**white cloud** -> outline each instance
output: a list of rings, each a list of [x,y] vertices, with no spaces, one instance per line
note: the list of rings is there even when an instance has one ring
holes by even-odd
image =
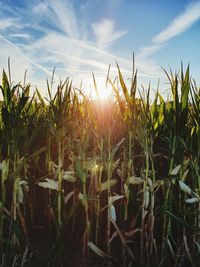
[[[47,3],[40,3],[36,5],[34,5],[33,9],[33,13],[41,16],[45,13],[48,7]]]
[[[173,20],[168,27],[153,38],[153,42],[161,44],[166,42],[172,38],[177,36],[184,32],[188,29],[195,23],[200,19],[200,1],[198,1],[188,6],[185,11]]]
[[[138,55],[139,58],[146,58],[150,56],[159,50],[164,46],[160,44],[155,43],[157,44],[155,44],[141,48],[140,51],[140,53]]]
[[[112,45],[114,41],[115,41],[128,32],[124,31],[116,31],[114,25],[114,21],[113,21],[109,19],[103,19],[103,20],[97,23],[93,23],[92,26],[94,33],[95,33],[98,44],[98,46],[105,49],[106,48]]]
[[[20,38],[22,39],[29,40],[31,38],[30,34],[24,33],[18,33],[14,34],[11,34],[10,37],[13,38],[18,38],[16,39]]]
[[[24,75],[27,70],[27,82],[31,84],[32,94],[35,89],[35,86],[39,86],[42,85],[40,89],[41,89],[42,94],[46,95],[45,94],[45,90],[46,86],[44,80],[45,82],[45,74],[48,78],[52,76],[52,71],[49,70],[36,62],[31,57],[27,56],[21,48],[14,43],[5,38],[4,36],[0,35],[0,52],[1,50],[0,59],[0,66],[4,67],[7,66],[8,57],[10,57],[11,65],[11,70],[12,82],[17,83],[24,80]],[[55,81],[58,83],[60,78],[55,74]],[[38,73],[42,74],[43,79],[38,79]],[[8,53],[7,51],[9,51],[9,55]]]
[[[18,20],[17,19],[9,18],[1,18],[0,21],[0,30],[3,31],[1,30],[6,30],[11,27],[14,28],[12,27],[17,28],[21,28],[22,26],[20,25]]]
[[[200,1],[190,4],[185,10],[185,11],[180,14],[175,18],[171,22],[168,27],[152,38],[152,44],[149,46],[141,48],[138,57],[141,58],[149,57],[151,55],[162,48],[165,44],[165,43],[186,31],[187,30],[194,24],[198,21],[200,20]]]
[[[0,42],[0,65],[5,67],[9,55],[13,64],[14,77],[17,82],[22,77],[17,78],[17,71],[23,74],[25,69],[28,69],[29,77],[31,83],[44,85],[45,75],[51,76],[53,68],[56,67],[56,80],[59,81],[59,75],[63,80],[66,76],[70,76],[75,82],[78,87],[81,80],[85,80],[85,86],[88,86],[88,81],[92,81],[91,71],[93,70],[97,79],[105,79],[109,64],[115,65],[111,70],[112,74],[116,76],[117,70],[115,60],[118,62],[125,77],[131,76],[132,65],[132,61],[115,55],[108,50],[110,46],[126,33],[125,31],[117,31],[113,20],[103,20],[92,25],[96,38],[95,42],[90,36],[86,35],[88,28],[80,27],[81,19],[77,14],[72,1],[66,0],[44,0],[39,3],[39,1],[34,1],[34,5],[29,2],[24,10],[19,10],[16,21],[12,18],[7,17],[7,24],[1,24],[7,27],[9,34],[5,35],[0,29],[0,36],[4,43]],[[156,64],[151,61],[136,60],[136,64],[139,69],[139,75],[146,78],[158,77],[159,70]],[[34,35],[30,36],[31,32],[30,28],[34,29]],[[13,13],[17,12],[13,7]],[[91,27],[88,21],[87,27]],[[23,65],[19,60],[21,57]],[[18,24],[18,28],[13,27]]]
[[[11,60],[11,70],[12,80],[15,82],[19,82],[17,81],[23,80],[24,73],[26,69],[29,69],[30,65],[29,61],[23,57],[22,58],[21,54],[17,48],[12,47],[12,50],[10,44],[4,41],[0,35],[0,44],[1,42],[0,48],[1,52],[0,63],[1,67],[2,67],[6,68],[8,60],[8,52],[7,52],[9,49],[9,56]]]
[[[79,37],[79,33],[76,16],[75,17],[75,12],[73,8],[73,2],[61,0],[48,0],[50,1],[45,1],[35,6],[34,5],[33,11],[37,17],[38,14],[41,18],[42,16],[43,21],[48,21],[48,23],[55,27],[56,26],[58,30],[66,34],[71,38],[77,38]]]

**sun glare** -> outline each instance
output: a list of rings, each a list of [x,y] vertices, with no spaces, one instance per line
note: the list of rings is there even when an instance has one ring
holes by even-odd
[[[112,93],[110,88],[107,86],[106,88],[105,84],[103,87],[103,85],[98,88],[98,93],[97,98],[100,98],[102,100],[108,99],[111,95],[111,93]]]
[[[92,96],[93,99],[107,100],[108,99],[112,96],[112,90],[110,86],[105,84],[105,80],[98,80],[97,85],[97,93],[95,89],[94,90]]]

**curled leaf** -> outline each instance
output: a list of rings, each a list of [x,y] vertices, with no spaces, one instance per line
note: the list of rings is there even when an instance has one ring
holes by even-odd
[[[58,191],[58,182],[54,180],[47,178],[46,178],[44,182],[39,182],[38,185],[42,187],[47,189],[54,190]]]
[[[63,178],[64,180],[72,183],[76,182],[75,173],[72,171],[64,171],[63,174]]]
[[[29,189],[28,181],[26,180],[20,180],[18,177],[17,188],[18,188],[17,191],[17,197],[18,203],[23,203],[24,199],[24,191],[28,191]]]
[[[111,204],[110,207],[110,216],[111,220],[115,221],[116,223],[116,213],[114,205]]]
[[[124,198],[124,196],[122,195],[115,195],[117,196],[113,196],[109,197],[109,205],[113,204],[114,202],[120,199]]]
[[[181,164],[178,165],[171,171],[170,175],[175,175],[173,176],[177,175],[181,167]]]
[[[88,207],[88,205],[86,197],[81,193],[79,193],[78,196],[78,198],[83,206],[86,208]]]
[[[97,247],[94,243],[90,242],[88,242],[88,245],[93,252],[99,256],[103,258],[110,258],[110,256],[108,255],[103,251]]]
[[[198,254],[200,254],[200,242],[199,244],[196,240],[194,243],[195,243],[197,248]]]
[[[2,182],[4,183],[8,176],[9,170],[9,160],[3,160],[0,164],[0,169],[2,173]]]
[[[70,199],[74,194],[74,193],[72,190],[71,192],[67,194],[64,200],[64,203],[67,204]]]
[[[191,204],[199,202],[199,199],[195,197],[191,198],[185,200],[186,203]]]
[[[127,184],[130,184],[137,185],[141,184],[145,181],[143,179],[138,177],[132,176],[133,177],[129,177],[127,180]]]
[[[149,186],[152,187],[153,186],[153,182],[148,176],[147,181]]]
[[[104,182],[105,183],[101,183],[101,192],[103,192],[104,191],[109,189],[107,188],[110,188],[116,184],[118,182],[114,179],[112,179],[112,180]]]
[[[179,181],[179,185],[181,190],[185,193],[189,195],[193,194],[192,193],[192,191],[189,186],[188,186],[183,182],[180,180]]]

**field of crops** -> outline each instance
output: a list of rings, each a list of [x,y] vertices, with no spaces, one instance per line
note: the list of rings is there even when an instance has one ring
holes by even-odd
[[[0,267],[18,266],[122,266],[126,267],[137,266],[177,266],[200,266],[200,89],[190,77],[189,68],[183,69],[177,74],[170,71],[165,73],[168,79],[171,90],[170,98],[166,99],[157,91],[152,101],[150,101],[151,87],[139,89],[137,82],[137,72],[133,70],[130,88],[126,87],[125,80],[118,66],[118,76],[113,80],[108,72],[107,81],[112,87],[114,96],[104,100],[91,100],[79,90],[74,88],[72,82],[68,79],[58,85],[56,94],[52,96],[52,81],[47,82],[48,99],[43,98],[38,88],[33,96],[29,95],[30,85],[21,83],[15,84],[11,83],[10,72],[3,71],[1,90],[3,98],[0,105]],[[97,88],[94,76],[94,90],[102,90]]]

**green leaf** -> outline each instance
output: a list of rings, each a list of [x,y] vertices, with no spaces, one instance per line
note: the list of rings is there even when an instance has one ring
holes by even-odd
[[[130,103],[130,98],[128,90],[125,83],[121,72],[118,64],[117,63],[118,74],[120,81],[121,86],[126,100],[129,105]]]
[[[85,178],[84,171],[79,159],[76,159],[75,168],[77,173],[79,177],[82,182],[85,182]]]
[[[29,98],[30,97],[27,97],[23,95],[20,99],[18,104],[16,108],[16,119],[18,119],[21,114],[21,113],[24,109],[27,102]]]
[[[187,109],[188,105],[188,97],[190,89],[190,84],[189,69],[189,65],[188,65],[185,75],[184,79],[183,77],[182,80],[182,100],[181,98],[182,106],[182,111],[186,109]]]
[[[115,147],[112,151],[110,157],[110,161],[112,162],[116,153],[121,145],[125,140],[125,138],[123,138]]]
[[[132,251],[128,245],[127,247],[126,240],[123,234],[120,230],[118,226],[115,221],[111,220],[111,221],[115,228],[117,232],[124,247],[124,248],[129,256],[133,259],[135,259],[135,257]]]
[[[8,105],[11,99],[11,94],[10,90],[9,83],[5,70],[3,68],[2,81],[2,86],[1,88],[4,99],[6,106]]]
[[[45,106],[45,104],[42,96],[37,88],[36,87],[36,92],[40,102],[43,107]]]
[[[192,226],[183,220],[183,219],[178,217],[170,212],[171,211],[166,210],[165,212],[172,218],[182,225],[183,225],[189,229],[195,232],[200,232],[200,228],[197,228]]]

